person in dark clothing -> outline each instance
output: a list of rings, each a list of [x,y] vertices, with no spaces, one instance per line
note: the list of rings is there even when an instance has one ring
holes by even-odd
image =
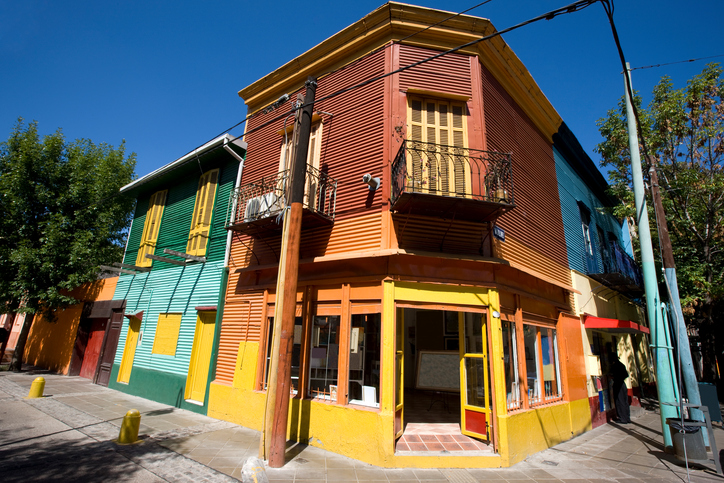
[[[613,381],[613,389],[617,418],[616,422],[623,424],[628,424],[631,422],[630,417],[630,412],[628,396],[628,391],[625,382],[629,375],[624,364],[618,358],[617,353],[612,353],[610,359],[614,361],[611,366],[610,371]]]

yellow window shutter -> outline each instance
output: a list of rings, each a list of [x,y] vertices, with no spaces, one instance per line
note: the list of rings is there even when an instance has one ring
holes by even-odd
[[[153,254],[155,250],[159,233],[161,221],[168,190],[164,190],[155,193],[150,197],[148,210],[147,212],[136,262],[136,265],[143,267],[148,267],[152,265],[152,260],[146,257],[147,254]]]
[[[175,356],[180,328],[182,314],[178,313],[172,313],[170,314],[159,314],[152,352],[154,354],[159,354]]]
[[[207,172],[202,175],[199,181],[192,220],[186,252],[191,255],[202,256],[206,254],[211,227],[215,196],[218,184],[219,173],[219,169],[215,169]]]

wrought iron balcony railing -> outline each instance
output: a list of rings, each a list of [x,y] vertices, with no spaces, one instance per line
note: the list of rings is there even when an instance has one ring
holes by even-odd
[[[262,222],[272,220],[283,212],[288,203],[287,195],[290,179],[290,170],[285,170],[274,175],[241,186],[230,195],[227,213],[227,228],[244,232],[255,233]],[[331,223],[335,218],[337,181],[321,171],[311,166],[307,166],[303,207],[305,211],[312,213],[316,218]]]
[[[606,249],[602,255],[603,269],[601,274],[596,270],[589,273],[591,277],[600,281],[606,285],[619,291],[630,294],[640,292],[643,288],[643,276],[641,270],[632,257],[621,248],[618,243],[614,241],[609,243]]]
[[[392,164],[391,201],[394,208],[399,212],[409,207],[409,195],[434,196],[496,204],[490,207],[491,213],[501,214],[514,206],[513,179],[511,154],[478,150],[413,141],[404,141]]]

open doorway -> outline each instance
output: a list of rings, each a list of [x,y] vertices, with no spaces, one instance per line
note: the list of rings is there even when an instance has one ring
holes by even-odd
[[[398,370],[398,395],[400,382],[404,385],[402,407],[402,431],[398,432],[397,452],[446,451],[476,451],[493,452],[492,446],[488,444],[492,437],[492,431],[490,377],[488,366],[488,342],[487,317],[484,311],[471,312],[460,310],[405,308],[398,311],[398,351],[404,351],[403,364]]]

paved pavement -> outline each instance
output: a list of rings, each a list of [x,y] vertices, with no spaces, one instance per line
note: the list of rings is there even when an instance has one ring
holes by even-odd
[[[247,460],[258,455],[259,432],[98,386],[82,378],[61,376],[31,370],[21,373],[0,372],[0,478],[2,482],[52,481],[195,482],[232,482],[242,479],[242,467]],[[642,411],[632,424],[619,426],[612,424],[597,428],[572,440],[536,454],[511,468],[499,469],[393,469],[381,468],[311,447],[296,445],[288,449],[288,463],[281,469],[267,468],[265,475],[271,483],[320,482],[472,483],[481,482],[592,482],[724,482],[715,472],[713,459],[708,466],[691,468],[689,472],[672,456],[664,453],[658,415],[653,411]],[[122,417],[130,409],[138,409],[142,414],[140,443],[124,446],[115,444]],[[24,400],[34,378],[39,375],[46,378],[45,398]],[[724,449],[724,429],[714,428],[717,446]]]

